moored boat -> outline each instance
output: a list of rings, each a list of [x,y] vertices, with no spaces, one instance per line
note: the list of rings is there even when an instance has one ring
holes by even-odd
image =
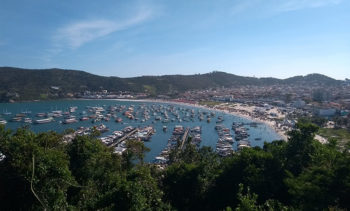
[[[17,116],[12,118],[11,117],[11,122],[18,122],[22,121],[22,117],[21,116]]]
[[[38,119],[33,122],[36,124],[42,124],[49,123],[53,121],[53,118],[51,117],[43,119]]]
[[[0,119],[0,125],[4,125],[7,124],[7,121],[3,119]]]
[[[61,123],[65,124],[69,124],[78,122],[78,120],[74,117],[72,118],[68,118],[66,119]]]
[[[30,118],[26,118],[25,117],[24,122],[27,123],[31,124],[32,123],[32,119]]]
[[[83,117],[82,118],[81,116],[80,121],[85,121],[89,120],[89,117],[85,116]]]

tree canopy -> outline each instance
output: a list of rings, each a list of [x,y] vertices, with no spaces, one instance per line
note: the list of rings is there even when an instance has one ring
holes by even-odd
[[[191,143],[181,151],[172,152],[172,160],[165,169],[160,169],[156,165],[143,162],[143,154],[148,150],[140,141],[129,141],[127,150],[121,155],[116,154],[97,139],[90,136],[78,136],[70,143],[63,142],[60,134],[49,132],[36,134],[26,129],[10,131],[0,127],[0,152],[4,155],[0,162],[0,210],[60,210],[64,209],[75,210],[226,210],[305,210],[350,209],[350,157],[349,148],[339,150],[335,139],[326,144],[321,144],[313,139],[318,127],[309,123],[300,123],[290,134],[289,142],[277,141],[265,144],[263,148],[244,149],[226,158],[219,157],[210,147],[195,148]]]

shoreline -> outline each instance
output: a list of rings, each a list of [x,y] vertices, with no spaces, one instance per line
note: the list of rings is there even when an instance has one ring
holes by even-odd
[[[276,132],[280,137],[282,140],[286,141],[288,140],[288,136],[286,135],[286,131],[276,128],[274,122],[266,120],[262,120],[258,118],[255,118],[251,116],[243,114],[243,113],[225,110],[218,109],[209,107],[203,105],[187,103],[183,102],[171,101],[156,99],[136,99],[138,100],[132,99],[107,99],[109,100],[122,101],[135,102],[139,102],[160,103],[164,103],[180,105],[185,106],[190,106],[198,108],[206,109],[211,111],[222,112],[226,114],[235,116],[243,118],[249,120],[249,121],[258,122],[266,125]]]
[[[47,101],[51,101],[80,100],[98,100],[119,101],[133,102],[158,103],[163,103],[179,105],[184,106],[188,106],[198,108],[206,109],[212,111],[218,112],[222,112],[226,114],[236,116],[250,121],[257,122],[264,124],[271,128],[275,133],[279,135],[281,139],[287,141],[288,139],[287,134],[286,136],[286,131],[276,128],[276,127],[273,121],[264,120],[250,116],[240,112],[232,111],[210,107],[204,105],[200,105],[197,103],[189,103],[176,101],[157,99],[123,99],[119,98],[113,99],[96,99],[74,98],[63,98],[65,99],[45,100]],[[44,102],[42,101],[26,101],[29,102]],[[23,101],[19,102],[14,102],[17,103],[26,103]],[[13,103],[8,103],[11,104]]]

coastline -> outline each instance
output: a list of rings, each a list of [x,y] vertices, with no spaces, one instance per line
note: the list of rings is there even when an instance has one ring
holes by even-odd
[[[238,112],[226,110],[216,109],[218,108],[213,108],[195,103],[196,104],[181,102],[156,99],[136,99],[138,100],[132,99],[107,99],[110,100],[120,101],[139,102],[160,103],[164,103],[180,105],[185,106],[190,106],[198,108],[206,109],[211,111],[222,112],[226,114],[231,115],[237,116],[248,120],[261,123],[266,125],[276,132],[280,137],[282,140],[286,141],[288,140],[288,136],[286,135],[286,131],[279,129],[276,127],[274,122],[272,121],[264,120],[257,118]]]
[[[235,111],[230,111],[226,109],[220,109],[213,107],[206,106],[204,105],[200,105],[197,103],[189,103],[185,102],[168,100],[156,99],[123,99],[119,98],[113,99],[93,99],[73,98],[66,98],[62,99],[48,100],[49,101],[54,101],[59,100],[57,101],[72,100],[106,100],[117,101],[138,102],[157,103],[161,103],[174,104],[184,106],[188,106],[205,109],[212,111],[218,112],[222,112],[226,114],[235,116],[240,117],[246,119],[250,121],[257,122],[267,125],[269,127],[279,135],[281,139],[285,140],[286,141],[288,140],[288,136],[286,135],[286,131],[280,129],[276,127],[275,123],[273,121],[265,120],[260,119],[246,114],[241,112]],[[23,101],[19,102],[14,102],[16,103],[33,102],[41,102],[39,101]],[[11,104],[13,103],[8,103]]]

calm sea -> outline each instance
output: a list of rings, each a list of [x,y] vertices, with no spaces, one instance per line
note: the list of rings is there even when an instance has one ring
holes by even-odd
[[[250,120],[220,112],[215,112],[216,114],[208,124],[205,118],[202,122],[195,116],[194,121],[171,122],[165,123],[155,120],[154,116],[145,122],[141,122],[141,116],[138,121],[128,119],[120,113],[116,114],[123,119],[123,123],[116,123],[113,118],[107,122],[104,121],[95,123],[89,121],[79,122],[71,124],[61,124],[62,118],[58,118],[53,122],[45,124],[30,124],[29,127],[32,131],[39,132],[51,131],[61,132],[69,128],[75,129],[81,126],[89,127],[103,123],[110,129],[109,132],[103,134],[103,136],[110,135],[113,131],[120,130],[130,125],[136,127],[152,125],[156,130],[150,141],[144,144],[152,150],[146,154],[145,161],[152,161],[165,147],[175,125],[182,125],[186,127],[202,126],[202,139],[201,146],[211,146],[214,150],[218,137],[215,127],[217,117],[220,115],[224,117],[222,124],[231,129],[231,133],[234,134],[231,128],[233,122],[240,122],[249,123]],[[34,102],[14,103],[10,104],[4,103],[0,103],[0,118],[7,120],[6,128],[15,129],[27,124],[19,122],[11,122],[10,119],[20,112],[32,112],[27,116],[34,120],[39,118],[34,116],[38,113],[48,112],[56,110],[69,111],[69,107],[79,107],[73,115],[79,118],[82,112],[87,110],[87,106],[104,106],[102,107],[125,105],[127,108],[132,105],[137,109],[141,104],[150,107],[153,105],[159,106],[160,105],[167,106],[171,105],[178,109],[182,109],[186,113],[186,109],[193,109],[197,115],[198,110],[205,111],[206,109],[174,104],[146,102],[133,102],[125,101],[103,100],[64,100],[60,101]],[[263,124],[258,124],[257,127],[246,126],[250,135],[249,140],[252,146],[263,146],[263,142],[269,142],[280,139],[279,135],[273,131],[273,129]],[[168,128],[167,132],[163,132],[162,128],[165,124]],[[11,115],[5,115],[6,112],[11,112]],[[169,119],[173,118],[169,112]],[[256,138],[261,138],[261,140],[256,140]],[[234,143],[234,148],[236,147]]]

